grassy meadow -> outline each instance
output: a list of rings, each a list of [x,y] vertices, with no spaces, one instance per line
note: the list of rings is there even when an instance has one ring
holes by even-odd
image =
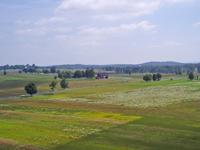
[[[17,96],[24,94],[26,94],[25,89],[24,91],[24,86],[30,82],[34,82],[37,85],[38,93],[47,91],[51,91],[49,84],[54,80],[54,75],[31,74],[26,74],[24,73],[20,74],[13,70],[13,72],[9,70],[7,75],[0,74],[0,98],[6,97]],[[114,79],[102,80],[88,79],[82,78],[84,79],[67,79],[68,84],[69,88],[85,87],[90,86],[95,86],[106,85],[122,83],[135,82],[141,82],[142,80],[137,78],[124,80],[125,79]],[[57,85],[55,89],[56,90],[60,90],[62,89],[59,83],[60,83],[61,79],[57,78],[56,80],[58,84]]]
[[[43,149],[60,150],[83,150],[87,149],[92,150],[154,150],[158,149],[169,150],[196,150],[200,149],[200,82],[195,80],[193,81],[188,80],[186,75],[179,76],[180,80],[171,80],[151,82],[140,82],[142,74],[130,75],[111,75],[114,77],[121,77],[105,80],[82,79],[78,80],[74,79],[69,80],[70,88],[100,85],[108,85],[103,87],[98,86],[89,88],[58,92],[31,97],[0,101],[0,150],[39,150]],[[15,73],[4,76],[0,76],[0,87],[11,92],[19,88],[23,88],[22,83],[28,82],[32,80],[38,84],[38,91],[47,91],[51,88],[42,87],[52,81],[53,76],[30,74],[17,74]],[[177,77],[173,75],[165,75],[162,77],[168,79]],[[9,85],[12,81],[21,83],[13,87]],[[139,83],[122,84],[128,82],[133,82],[138,81]],[[114,83],[121,83],[118,85],[109,85]],[[10,94],[1,95],[1,97],[6,96]],[[56,89],[60,89],[58,85]],[[128,77],[132,79],[125,79]]]

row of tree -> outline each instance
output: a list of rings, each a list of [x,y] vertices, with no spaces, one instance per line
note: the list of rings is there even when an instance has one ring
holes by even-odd
[[[153,78],[152,75],[151,74],[147,74],[143,76],[143,80],[146,80],[144,81],[149,82],[153,79],[153,81],[160,80],[162,77],[161,73],[156,73],[158,74],[153,74]],[[194,75],[193,72],[190,72],[188,76],[189,79],[192,80],[194,79]]]
[[[37,87],[35,83],[33,82],[28,83],[25,87],[25,91],[32,96],[32,95],[37,93]],[[60,85],[63,89],[68,88],[68,83],[64,77],[60,82]],[[56,81],[52,81],[49,85],[49,87],[53,90],[54,90],[57,84],[57,82]]]
[[[63,78],[67,78],[65,79],[69,78],[73,78],[71,77],[75,78],[79,78],[84,77],[92,78],[96,75],[95,74],[94,70],[90,69],[90,70],[83,71],[77,70],[74,72],[74,74],[70,71],[63,71],[58,74],[58,77],[62,79]]]
[[[161,80],[162,76],[161,73],[156,73],[158,74],[153,74],[153,78],[151,74],[147,74],[143,76],[143,80],[147,81],[146,82],[150,81],[149,82],[153,79],[153,81],[160,80]]]

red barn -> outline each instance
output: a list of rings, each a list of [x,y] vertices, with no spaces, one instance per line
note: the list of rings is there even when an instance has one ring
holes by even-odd
[[[108,78],[108,74],[106,73],[98,73],[96,77],[96,79],[103,79]]]

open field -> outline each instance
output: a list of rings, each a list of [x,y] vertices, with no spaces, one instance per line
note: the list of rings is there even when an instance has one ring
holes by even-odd
[[[159,149],[174,150],[178,149],[185,150],[200,150],[200,82],[196,81],[182,80],[169,80],[157,82],[146,82],[91,88],[59,92],[31,97],[12,100],[0,101],[0,149],[7,150],[22,150],[20,149],[33,150],[45,149],[62,150],[71,149],[82,150],[88,149],[95,150],[111,150],[115,149],[122,150],[134,150],[138,149],[151,150]],[[126,83],[127,79],[112,79],[108,80],[89,80],[69,81],[74,82],[74,86],[88,86],[92,84],[108,84],[108,82],[122,82]],[[26,75],[14,75],[9,77],[19,78],[42,79],[45,83],[52,81],[52,77],[30,74],[32,76]],[[138,76],[131,79],[132,80],[138,79]]]
[[[54,75],[50,75],[32,74],[28,74],[10,73],[5,76],[4,75],[0,75],[0,98],[14,96],[18,96],[26,93],[24,89],[24,86],[30,82],[35,82],[38,88],[38,92],[51,91],[49,85],[54,79]],[[67,80],[69,83],[69,88],[82,87],[92,86],[105,85],[120,83],[135,82],[139,82],[143,80],[137,78],[133,79],[126,80],[122,79],[110,79],[102,80],[90,79],[86,79],[82,78],[84,79],[67,79]],[[59,84],[60,83],[60,79],[59,78],[55,80],[59,83],[58,84],[55,90],[59,90],[62,89]]]

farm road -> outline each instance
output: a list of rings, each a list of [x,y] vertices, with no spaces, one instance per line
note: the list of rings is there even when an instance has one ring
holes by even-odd
[[[114,84],[102,85],[90,86],[86,87],[72,88],[60,90],[50,91],[38,93],[33,95],[34,96],[48,94],[57,92],[66,91],[74,90],[81,89],[89,88],[96,87],[102,87],[106,86],[121,85],[128,84],[139,83],[146,82],[144,81],[140,82],[134,82],[122,83]],[[0,98],[0,101],[8,100],[21,98],[21,96],[16,96],[12,97]],[[162,81],[169,80],[167,79],[162,79],[164,80],[160,80]]]

